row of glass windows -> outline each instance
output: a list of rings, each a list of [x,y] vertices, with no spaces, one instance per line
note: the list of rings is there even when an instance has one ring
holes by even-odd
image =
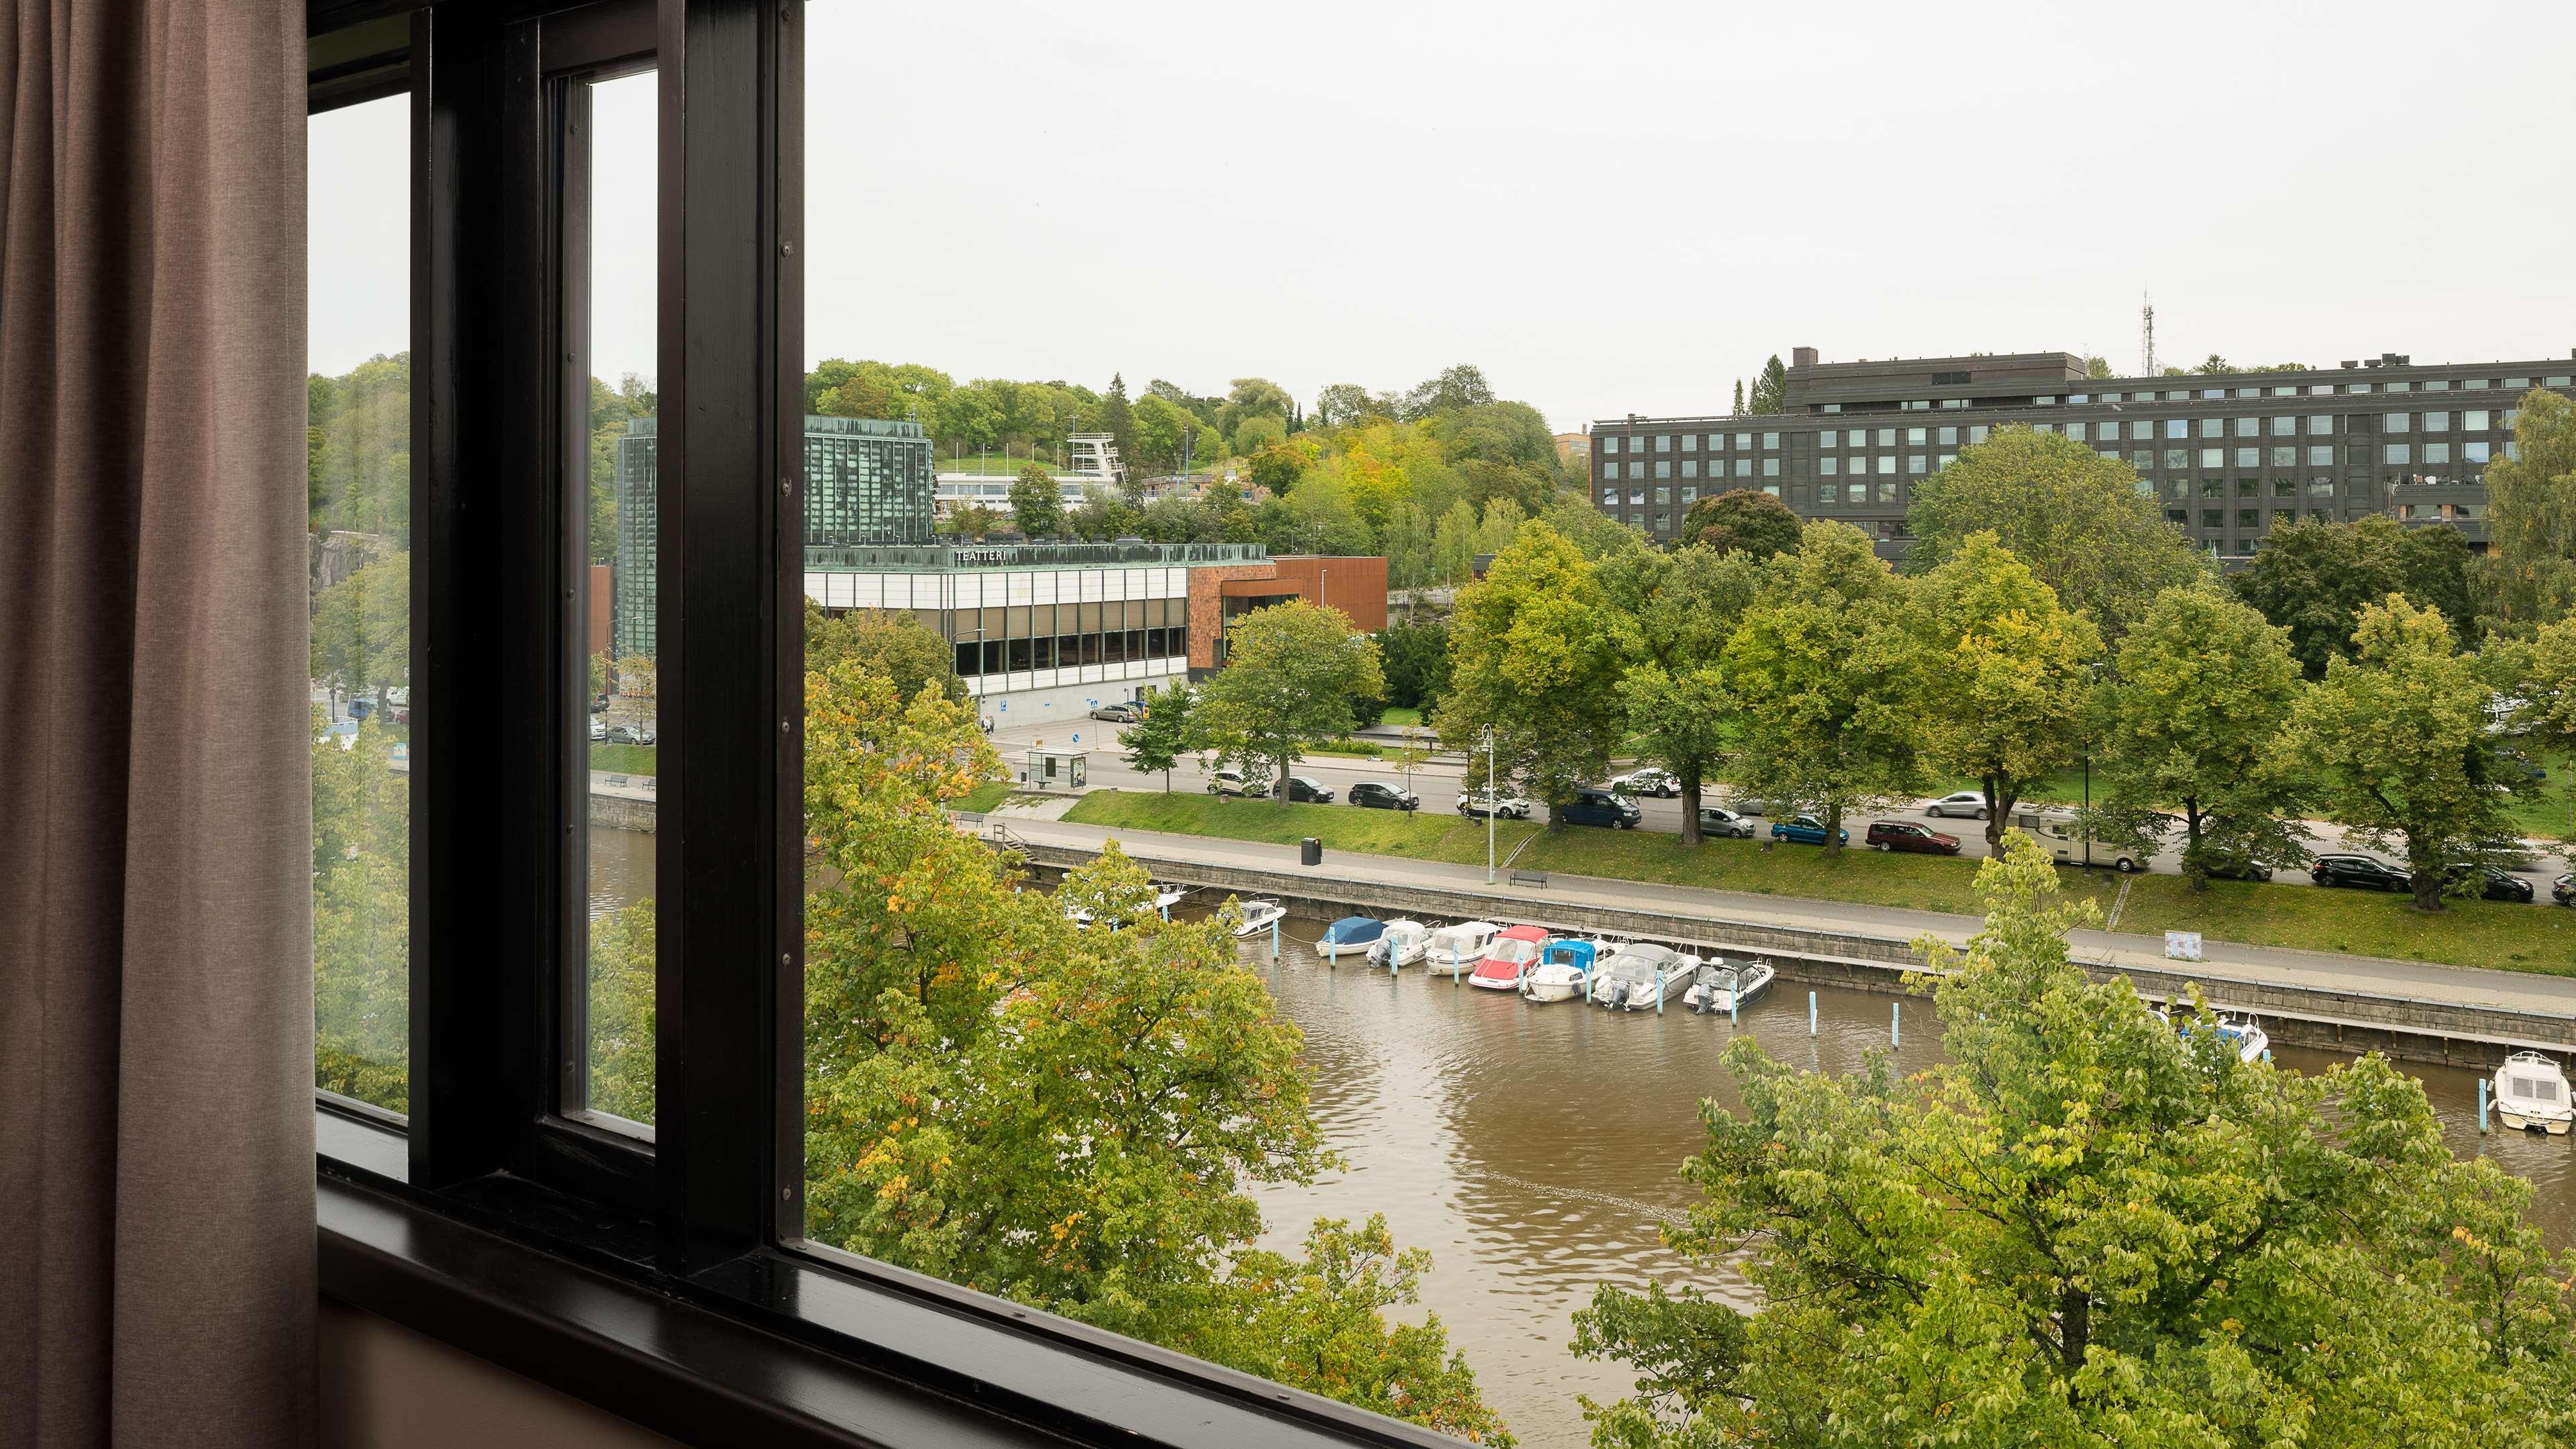
[[[2262,446],[2144,449],[2128,452],[2127,458],[2138,471],[2162,470],[2332,467],[2336,458],[2334,444],[2275,444]],[[2382,462],[2392,465],[2486,464],[2498,456],[2497,446],[2486,440],[2383,444]],[[1879,454],[1874,457],[1855,454],[1846,459],[1826,455],[1815,462],[1819,477],[1897,473],[1897,454]],[[1949,466],[1957,455],[1906,455],[1902,471],[1915,477]],[[1762,459],[1761,477],[1781,477],[1779,459]],[[1674,476],[1671,462],[1655,462],[1653,477],[1666,480]],[[1753,459],[1739,459],[1734,474],[1738,477],[1753,477]],[[1645,478],[1647,464],[1630,463],[1627,475],[1634,480]],[[1699,477],[1695,461],[1683,461],[1679,477]],[[1708,475],[1713,478],[1724,476],[1723,460],[1713,460]],[[2500,456],[2518,459],[2517,445],[2506,441]],[[1605,465],[1603,481],[1615,481],[1619,475],[1615,465]],[[2123,456],[2116,450],[2104,450],[2105,459]],[[1856,440],[1868,430],[1852,430]],[[1882,439],[1895,430],[1879,430]]]
[[[1733,460],[1733,476],[1749,478],[1755,476],[1756,459],[1747,457]],[[1653,478],[1668,479],[1675,476],[1675,464],[1668,460],[1657,460],[1651,465]],[[1759,459],[1761,476],[1778,477],[1781,472],[1781,460],[1775,456]],[[1689,478],[1701,477],[1700,464],[1696,459],[1682,459],[1679,464],[1678,477]],[[1728,476],[1727,459],[1709,459],[1706,476],[1713,478]],[[1626,477],[1643,478],[1648,476],[1648,464],[1642,461],[1626,463]],[[1604,462],[1601,476],[1606,480],[1620,478],[1620,463]]]
[[[2230,388],[2173,389],[2065,395],[2064,401],[2071,406],[2090,402],[2157,401],[2186,401],[2237,398],[2350,395],[2468,390],[2528,391],[2535,381],[2530,377],[2488,377],[2458,379],[2394,380],[2378,383],[2358,381],[2341,384],[2276,385],[2271,387],[2241,386]],[[2562,390],[2576,384],[2576,375],[2542,376],[2540,386]],[[2036,402],[2053,405],[2055,398],[2039,398]]]
[[[1630,455],[1649,452],[1649,435],[1601,434],[1598,439],[1603,454],[1618,454],[1623,446]],[[1651,435],[1651,451],[1662,453],[1675,451],[1690,452],[1700,451],[1702,434],[1662,435]],[[1732,434],[1734,450],[1750,450],[1755,446],[1756,433],[1744,432]],[[1726,450],[1729,435],[1723,433],[1706,434],[1706,448],[1711,451]],[[1762,449],[1777,450],[1780,446],[1781,434],[1775,430],[1758,434]]]
[[[2253,416],[2040,422],[2029,425],[2037,431],[2096,441],[2238,437],[2330,436],[2338,431],[2338,415],[2285,415]],[[1984,443],[1993,425],[1821,429],[1815,436],[1820,451],[1838,447],[1895,446],[1900,432],[1908,446],[1949,445]],[[2518,408],[2380,414],[2381,432],[2478,432],[2514,427]],[[1600,440],[1605,455],[1619,453],[1622,441],[1618,435],[1603,435]],[[1647,452],[1648,436],[1636,435],[1627,439],[1628,453]],[[1778,449],[1780,433],[1761,433],[1763,449]],[[1654,451],[1670,451],[1672,435],[1654,435]],[[1680,435],[1683,451],[1695,451],[1698,435]],[[1751,459],[1737,459],[1736,476],[1750,476]],[[1630,463],[1629,477],[1642,477],[1643,463]],[[1753,434],[1737,434],[1738,447],[1749,447]],[[1604,477],[1617,477],[1617,465],[1604,462]],[[1683,476],[1694,476],[1695,462],[1685,459]],[[1776,461],[1766,459],[1766,475],[1776,476]],[[1711,435],[1711,447],[1719,445],[1724,435]]]
[[[1140,630],[962,642],[955,644],[955,672],[964,677],[1052,668],[1174,658],[1187,654],[1186,628],[1153,628]]]

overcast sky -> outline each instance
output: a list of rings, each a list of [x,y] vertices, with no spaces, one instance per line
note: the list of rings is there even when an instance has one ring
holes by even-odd
[[[1169,379],[1201,393],[1262,374],[1309,400],[1327,382],[1399,389],[1462,360],[1569,431],[1599,416],[1720,410],[1768,354],[1813,344],[1829,359],[2065,349],[2136,368],[2140,292],[2153,293],[2160,361],[2324,362],[2397,350],[2421,362],[2563,357],[2576,345],[2576,196],[2564,161],[2576,132],[2576,5],[1728,6],[1303,5],[1291,8],[990,3],[881,7],[817,0],[808,8],[807,354],[927,363],[964,378]],[[314,122],[314,366],[331,371],[402,343],[401,281],[382,265],[402,207],[399,101]],[[641,211],[602,232],[600,373],[651,372],[650,231]],[[649,179],[649,85],[631,81],[632,105],[602,94],[599,165]]]

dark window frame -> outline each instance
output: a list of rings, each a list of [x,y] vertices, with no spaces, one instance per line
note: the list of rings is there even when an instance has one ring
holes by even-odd
[[[318,1243],[322,1290],[659,1431],[698,1441],[919,1445],[1046,1438],[1101,1444],[1451,1445],[1444,1436],[802,1240],[801,968],[802,0],[605,0],[592,4],[317,0],[308,11],[312,110],[409,93],[412,124],[411,317],[415,671],[410,1113],[406,1119],[317,1092]],[[575,80],[644,63],[660,68],[659,422],[660,879],[689,882],[659,919],[656,1133],[648,1143],[561,1114],[568,987],[586,972],[573,898],[584,779],[574,618],[588,402],[561,343],[577,327],[563,134]]]

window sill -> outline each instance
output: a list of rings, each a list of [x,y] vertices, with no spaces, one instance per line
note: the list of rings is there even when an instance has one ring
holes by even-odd
[[[593,1206],[499,1177],[435,1196],[408,1188],[406,1139],[381,1124],[317,1108],[320,1291],[686,1443],[913,1446],[1055,1442],[1251,1449],[1359,1445],[1455,1448],[1447,1437],[835,1250],[749,1252],[684,1280],[652,1269],[649,1238]]]

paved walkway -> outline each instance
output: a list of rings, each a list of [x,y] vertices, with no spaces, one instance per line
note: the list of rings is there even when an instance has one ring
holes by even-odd
[[[2079,930],[2071,942],[2083,956],[2125,966],[2462,1005],[2576,1017],[2576,979],[2323,952],[2206,941],[2201,963],[2165,960],[2162,937]],[[1781,897],[1553,873],[1546,889],[1513,886],[1505,869],[1489,887],[1482,867],[1327,850],[1321,870],[1329,875],[1483,893],[1545,905],[1594,904],[1612,908],[1694,912],[1736,921],[1907,939],[1927,932],[1962,944],[1981,927],[1976,918],[1937,912]],[[1030,842],[1096,849],[1112,835],[1139,858],[1199,862],[1253,869],[1299,871],[1296,847],[1161,832],[1126,830],[1012,817],[1010,829]]]

